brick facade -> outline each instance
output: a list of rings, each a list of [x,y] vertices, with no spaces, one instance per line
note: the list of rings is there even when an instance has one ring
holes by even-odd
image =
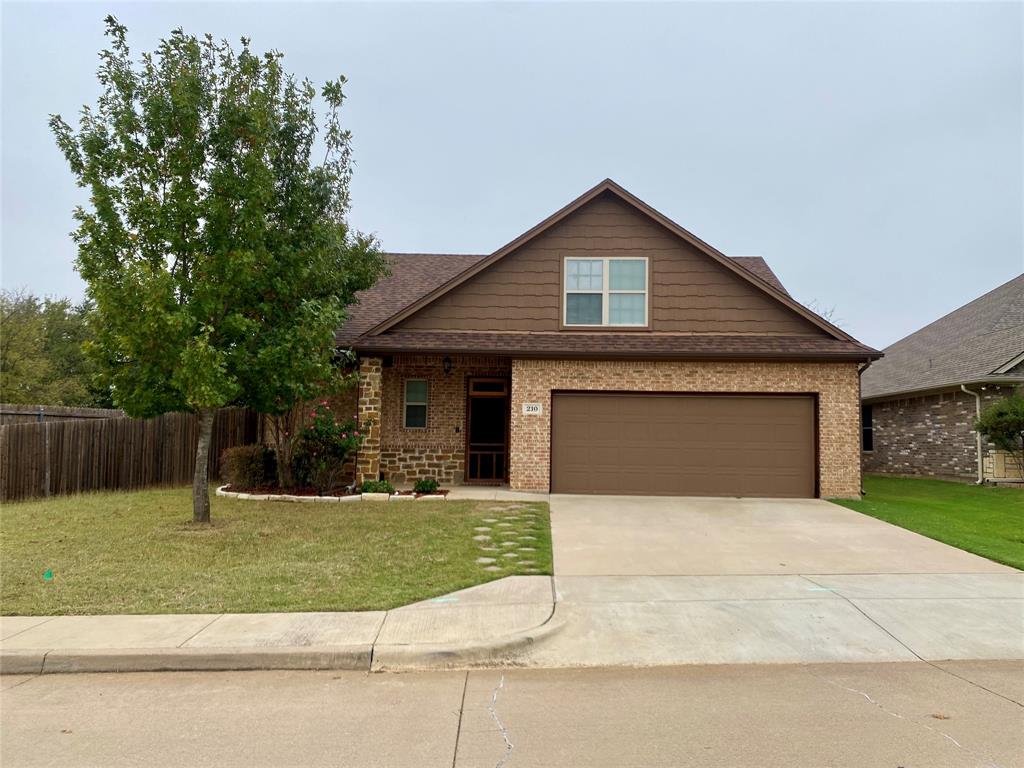
[[[545,491],[549,490],[551,390],[611,390],[691,392],[788,392],[817,394],[819,413],[819,483],[822,497],[858,497],[860,492],[860,431],[857,364],[853,363],[800,363],[540,360],[471,356],[451,356],[451,372],[445,375],[442,355],[396,355],[392,359],[368,358],[361,363],[359,419],[377,418],[379,441],[368,438],[359,455],[359,479],[380,476],[397,484],[407,484],[423,478],[435,478],[444,485],[463,482],[465,467],[466,387],[470,376],[511,376],[510,486],[515,489]],[[425,379],[428,384],[427,426],[421,429],[404,427],[404,386],[407,379]],[[545,406],[541,415],[523,415],[523,402],[540,402]]]
[[[865,472],[971,480],[977,480],[976,432],[972,428],[977,415],[975,397],[956,388],[935,394],[872,403],[873,451],[862,453]],[[982,447],[986,478],[993,479],[1017,476],[1016,466],[990,443],[985,442]],[[1010,394],[1010,388],[991,386],[968,387],[982,394],[982,408]]]
[[[407,484],[420,479],[433,478],[446,485],[462,483],[465,471],[466,401],[468,378],[476,376],[509,377],[511,368],[509,358],[451,355],[451,372],[444,373],[444,355],[395,355],[383,369],[380,459],[380,471],[384,478],[396,483]],[[424,429],[404,427],[404,386],[407,379],[427,380],[428,392],[427,425]]]
[[[511,455],[511,485],[514,489],[545,491],[549,490],[551,403],[552,390],[614,390],[680,392],[774,392],[817,393],[819,407],[819,481],[821,497],[860,497],[860,447],[859,382],[856,363],[806,363],[538,360],[516,359],[512,365]],[[543,403],[543,412],[538,415],[523,415],[522,404],[528,402]]]

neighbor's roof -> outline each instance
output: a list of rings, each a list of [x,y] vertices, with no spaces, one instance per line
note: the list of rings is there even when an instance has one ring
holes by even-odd
[[[1024,380],[1024,273],[895,343],[884,350],[885,357],[871,366],[862,376],[862,398],[869,399],[935,389],[972,382]]]
[[[358,303],[348,308],[348,320],[335,338],[339,346],[350,346],[362,335],[444,284],[455,276],[486,257],[484,254],[387,253],[391,273],[371,288],[358,294]],[[784,293],[788,292],[761,256],[732,257],[733,261]]]

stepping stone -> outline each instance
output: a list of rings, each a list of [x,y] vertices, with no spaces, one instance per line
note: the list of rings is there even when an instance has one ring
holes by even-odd
[[[535,541],[537,537],[530,535],[521,535],[517,538],[524,541]]]
[[[477,564],[487,565],[492,564],[496,562],[496,558],[485,557],[481,557],[476,560]]]
[[[496,524],[499,527],[513,527],[511,523],[505,522],[500,522]],[[487,530],[491,530],[489,529],[484,529]],[[482,529],[478,529],[476,530],[480,530]]]
[[[513,541],[502,541],[504,542],[500,542],[500,546],[505,547],[515,547],[517,546],[517,542]]]
[[[536,565],[535,561],[529,560],[519,560],[519,565],[524,566],[526,566],[531,567]]]
[[[503,555],[503,557],[508,558],[518,558],[518,554],[517,554],[513,552],[508,552]]]
[[[481,534],[476,536],[472,537],[474,541],[483,542],[491,540],[491,537],[485,534]]]
[[[488,532],[492,529],[490,527],[482,526],[480,527],[475,527],[474,530],[478,532],[482,532],[483,533]]]
[[[486,566],[482,569],[489,572],[497,572],[503,570],[502,567],[495,565],[489,565],[491,566]]]
[[[537,569],[535,568],[528,568],[523,570],[526,573],[536,574],[541,572]]]
[[[529,547],[520,547],[519,546],[518,551],[523,552],[532,552],[536,551],[535,548]]]
[[[495,518],[487,518],[483,519],[483,522],[492,524],[497,522],[499,521]]]
[[[485,552],[499,552],[498,548],[494,547],[482,547],[481,546],[480,551]]]

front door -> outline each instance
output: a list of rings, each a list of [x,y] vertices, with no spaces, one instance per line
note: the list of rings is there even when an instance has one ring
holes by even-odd
[[[472,482],[502,483],[508,479],[509,388],[509,380],[500,378],[470,378],[467,385],[467,425],[466,480]]]

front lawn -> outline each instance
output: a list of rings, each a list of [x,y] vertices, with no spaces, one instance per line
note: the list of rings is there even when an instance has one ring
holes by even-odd
[[[213,497],[211,526],[192,525],[190,488],[100,493],[4,505],[0,518],[0,610],[5,615],[384,610],[513,574],[551,574],[550,530],[547,504],[484,501],[312,503],[259,502]],[[518,553],[516,558],[502,557],[508,550]]]
[[[974,485],[926,479],[910,479],[868,475],[864,479],[865,497],[861,500],[834,500],[838,504],[979,555],[1024,570],[1024,490]]]

